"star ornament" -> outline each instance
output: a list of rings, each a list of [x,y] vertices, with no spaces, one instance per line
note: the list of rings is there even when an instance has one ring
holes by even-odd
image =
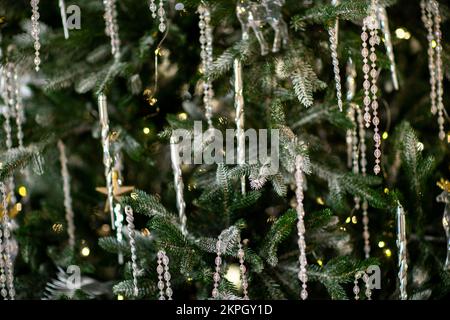
[[[120,200],[121,196],[122,196],[134,190],[134,186],[122,186],[120,181],[118,172],[115,169],[112,173],[113,195],[114,199],[118,201]],[[107,187],[98,187],[97,186],[96,191],[101,193],[108,196],[108,192]],[[108,202],[106,202],[104,211],[107,212],[109,211],[109,207]]]

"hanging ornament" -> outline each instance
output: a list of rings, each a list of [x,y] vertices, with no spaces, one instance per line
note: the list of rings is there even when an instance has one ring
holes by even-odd
[[[407,300],[407,293],[406,289],[407,283],[407,272],[408,268],[407,261],[407,247],[406,230],[405,213],[403,208],[398,201],[397,208],[397,214],[396,212],[397,220],[397,236],[398,258],[398,262],[399,270],[398,275],[399,279],[400,295],[401,300]]]
[[[298,277],[302,284],[301,294],[300,295],[302,300],[306,300],[308,296],[307,287],[307,282],[308,278],[306,269],[307,265],[306,251],[305,234],[304,216],[305,214],[303,204],[304,195],[303,194],[303,186],[304,180],[303,176],[304,168],[304,160],[302,156],[298,155],[296,158],[295,165],[296,169],[295,172],[296,198],[297,204],[296,208],[298,220],[297,224],[298,236],[298,244],[300,253],[299,256],[299,268]]]
[[[433,0],[421,0],[422,20],[427,29],[428,51],[430,79],[430,83],[431,89],[430,93],[431,107],[431,112],[438,115],[439,137],[442,141],[445,137],[444,124],[445,121],[444,116],[443,91],[443,77],[442,54],[442,33],[440,28],[441,18],[438,1]]]
[[[178,212],[180,221],[181,231],[183,235],[187,235],[187,229],[186,225],[187,219],[185,211],[186,204],[185,204],[183,192],[184,188],[184,183],[183,183],[181,167],[181,160],[180,158],[178,141],[173,137],[171,137],[170,144],[171,156],[172,168],[174,176],[174,182],[176,194]]]
[[[376,85],[378,75],[376,62],[377,60],[377,56],[374,47],[380,43],[380,39],[378,35],[378,31],[379,25],[377,15],[378,0],[372,0],[370,10],[370,14],[364,19],[361,37],[362,41],[363,70],[364,76],[364,80],[363,84],[364,90],[364,98],[365,112],[364,117],[366,128],[370,127],[371,119],[374,126],[374,143],[375,149],[374,153],[375,159],[374,173],[377,174],[381,171],[380,163],[381,151],[381,138],[378,127],[379,123],[377,94],[378,90],[377,83]],[[373,118],[370,114],[370,106],[372,108]],[[369,41],[370,50],[368,49],[367,40]],[[371,63],[369,66],[369,59]]]
[[[150,0],[149,4],[149,8],[152,13],[152,18],[154,18],[154,20],[157,16],[156,11],[157,13],[157,5],[155,4],[155,0]]]
[[[440,202],[445,203],[445,207],[443,216],[442,221],[443,227],[446,235],[447,241],[446,240],[447,252],[446,259],[444,265],[444,270],[449,271],[450,269],[450,182],[446,180],[442,179],[437,185],[444,191],[437,197],[437,201]]]
[[[167,300],[172,300],[173,291],[171,287],[171,282],[170,284],[171,276],[169,270],[169,259],[164,250],[160,250],[157,254],[157,258],[158,258],[157,262],[158,264],[157,268],[158,278],[159,279],[158,283],[158,287],[160,291],[160,295],[159,300],[166,300],[165,294],[167,296]],[[163,278],[166,282],[164,284]]]
[[[109,130],[109,122],[106,97],[102,92],[98,97],[98,105],[100,118],[103,155],[103,162],[105,170],[106,187],[97,187],[96,191],[106,195],[107,199],[105,206],[105,212],[110,212],[111,224],[112,229],[116,231],[116,238],[119,243],[121,243],[123,239],[122,228],[123,230],[123,217],[122,208],[120,204],[120,197],[125,194],[130,192],[135,188],[132,186],[122,186],[122,182],[119,178],[119,172],[116,167],[117,164],[111,155],[111,136]],[[118,259],[119,264],[123,264],[123,255],[119,250]],[[114,200],[116,200],[117,204],[114,204]]]
[[[0,251],[0,288],[1,294],[5,300],[15,300],[14,275],[14,267],[13,263],[11,259],[10,248],[11,235],[10,230],[10,223],[8,211],[8,197],[6,187],[4,183],[0,181],[0,190],[2,198],[2,205],[3,209],[1,223],[1,233],[0,238],[3,237],[2,244]]]
[[[235,99],[234,97],[235,111],[236,134],[237,142],[237,161],[238,165],[245,165],[245,144],[244,121],[244,105],[243,90],[242,69],[242,65],[240,60],[236,58],[234,61],[234,83]],[[245,176],[241,176],[241,191],[243,195],[246,191]]]
[[[215,271],[213,275],[214,286],[212,292],[212,298],[217,299],[219,296],[219,289],[218,289],[221,278],[220,274],[222,262],[222,257],[221,259],[222,251],[222,242],[220,234],[216,243],[216,251],[217,255],[215,259]]]
[[[65,216],[67,224],[67,229],[69,240],[69,246],[73,249],[75,245],[75,235],[74,214],[72,206],[72,199],[70,191],[70,177],[67,166],[67,158],[65,150],[65,145],[60,139],[58,142],[58,147],[60,155],[61,171],[61,175],[63,179],[64,204],[65,210]]]
[[[39,37],[40,33],[40,29],[39,18],[40,17],[38,3],[39,5],[39,0],[30,0],[31,8],[32,6],[31,27],[31,34],[34,40],[35,57],[34,60],[35,68],[36,72],[38,72],[41,61],[40,57],[40,53],[39,51],[41,46],[40,43]]]
[[[67,19],[66,8],[64,0],[59,0],[59,4],[61,17],[63,26],[64,35],[65,39],[68,39],[69,37],[69,32],[67,24]]]
[[[285,47],[288,43],[288,30],[287,25],[282,16],[282,7],[286,1],[282,0],[262,0],[261,3],[257,3],[247,0],[238,0],[237,5],[236,12],[242,28],[242,39],[245,41],[249,39],[248,30],[251,28],[254,32],[261,48],[261,55],[265,55],[268,54],[269,48],[263,33],[263,26],[267,23],[273,28],[275,32],[272,50],[274,53],[279,51],[282,43]]]
[[[125,211],[127,223],[128,234],[129,238],[129,242],[131,250],[132,270],[134,291],[134,295],[137,296],[139,295],[138,283],[137,278],[139,270],[138,271],[137,258],[137,252],[135,238],[135,230],[133,212],[132,208],[130,206],[126,206]]]
[[[336,92],[339,110],[342,111],[343,106],[342,99],[341,79],[340,75],[338,55],[337,51],[338,39],[338,19],[336,19],[335,24],[328,28],[329,39],[332,61],[335,80]],[[339,1],[337,0],[333,0],[333,5],[338,5]]]
[[[163,32],[166,30],[166,12],[165,12],[163,0],[159,0],[159,7],[157,13],[159,18],[159,22],[160,22],[158,27],[160,32],[164,33]]]
[[[391,34],[390,32],[388,18],[386,10],[382,5],[378,5],[378,17],[380,24],[381,30],[383,34],[384,38],[384,43],[386,50],[387,56],[390,62],[390,67],[391,77],[394,89],[397,90],[399,89],[398,77],[397,74],[395,58],[394,54]]]
[[[242,298],[245,300],[249,300],[248,291],[248,282],[246,274],[247,270],[244,263],[245,261],[245,252],[242,247],[242,243],[240,241],[239,243],[238,256],[240,264],[240,270],[241,280],[243,292],[244,297]]]
[[[352,58],[349,58],[347,63],[346,70],[346,85],[347,89],[346,100],[350,103],[350,107],[348,110],[348,117],[352,123],[354,129],[348,129],[346,132],[347,156],[347,166],[350,168],[354,167],[353,163],[354,159],[353,145],[356,144],[357,147],[357,138],[355,137],[357,128],[356,120],[355,115],[355,110],[358,106],[352,102],[354,98],[356,91],[356,69],[354,64]]]
[[[359,296],[360,290],[358,283],[358,280],[362,278],[363,281],[365,285],[365,294],[368,300],[371,300],[371,296],[372,294],[369,283],[369,277],[366,272],[362,271],[358,271],[355,275],[354,283],[353,292],[355,295],[355,300],[359,300]]]
[[[114,203],[113,196],[114,198],[113,185],[113,174],[112,165],[113,160],[110,153],[110,142],[109,121],[106,96],[102,92],[98,96],[98,104],[101,128],[102,145],[103,153],[103,162],[105,170],[106,188],[108,210],[110,211],[111,225],[112,229],[115,229],[114,208]]]
[[[120,46],[119,31],[119,27],[117,21],[116,0],[102,0],[105,8],[104,18],[106,27],[104,32],[110,37],[111,47],[111,52],[115,59],[118,59],[120,56]]]
[[[201,57],[203,70],[205,77],[203,85],[203,100],[205,107],[205,116],[208,123],[209,128],[213,127],[212,126],[212,102],[213,94],[212,83],[210,77],[212,67],[213,59],[212,50],[213,52],[212,43],[212,29],[210,25],[211,16],[209,8],[202,4],[198,7],[199,19],[200,36],[199,40],[201,45],[201,51],[200,55]]]

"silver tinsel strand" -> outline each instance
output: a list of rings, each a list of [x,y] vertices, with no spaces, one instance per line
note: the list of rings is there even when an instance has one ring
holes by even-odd
[[[405,213],[403,208],[399,202],[397,208],[397,236],[398,258],[398,262],[399,270],[398,275],[399,279],[400,299],[405,301],[407,298],[407,293],[406,289],[407,285],[407,272],[408,268],[407,261],[407,247],[406,230]]]
[[[113,230],[115,229],[114,206],[114,194],[112,178],[113,172],[112,168],[112,164],[113,160],[110,153],[109,121],[108,114],[107,105],[107,101],[106,97],[102,92],[98,96],[98,105],[100,118],[101,130],[102,143],[103,153],[103,161],[105,172],[104,171],[106,182],[107,194],[107,198],[110,214],[111,222],[111,226]]]
[[[130,246],[131,250],[132,270],[134,291],[133,291],[135,296],[138,296],[139,293],[137,276],[139,272],[137,262],[137,253],[135,237],[135,229],[133,211],[131,207],[127,205],[125,208],[126,219]]]
[[[65,145],[60,139],[58,142],[58,147],[60,155],[61,170],[61,174],[63,181],[64,204],[65,210],[65,216],[67,224],[67,229],[69,240],[69,246],[74,249],[75,243],[75,235],[74,214],[72,206],[72,199],[70,189],[70,177],[67,166],[67,158],[65,150]]]
[[[234,59],[234,83],[235,99],[234,97],[235,111],[236,134],[237,142],[237,163],[241,165],[245,164],[245,144],[244,121],[244,103],[243,92],[242,69],[242,65],[240,59]],[[246,191],[245,180],[245,176],[241,176],[241,191],[244,195]]]

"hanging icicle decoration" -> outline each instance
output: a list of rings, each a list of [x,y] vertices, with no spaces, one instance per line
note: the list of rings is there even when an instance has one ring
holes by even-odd
[[[399,85],[396,67],[395,57],[393,47],[391,34],[390,32],[388,18],[386,10],[382,5],[378,5],[378,17],[380,24],[381,30],[383,34],[384,38],[384,43],[386,50],[387,56],[390,62],[390,69],[393,86],[395,90],[399,90]]]
[[[127,225],[129,239],[129,243],[131,250],[132,271],[133,281],[133,290],[134,296],[139,296],[138,282],[137,277],[139,272],[137,262],[137,253],[135,237],[135,229],[133,211],[129,205],[125,206],[125,210]]]
[[[159,3],[159,8],[157,12],[159,19],[160,22],[158,27],[160,32],[162,32],[163,33],[166,29],[166,14],[165,12],[163,0],[160,0]]]
[[[113,174],[112,166],[113,162],[110,152],[110,141],[109,124],[109,120],[107,106],[107,101],[106,97],[102,92],[98,96],[98,102],[99,114],[101,127],[101,131],[103,154],[103,161],[105,172],[104,172],[106,181],[107,197],[107,202],[109,207],[111,222],[111,226],[113,230],[115,229],[114,206]]]
[[[303,176],[304,172],[304,160],[302,156],[298,155],[296,158],[295,165],[296,169],[295,172],[296,194],[296,198],[297,204],[296,208],[298,220],[297,224],[298,238],[299,236],[298,243],[300,253],[299,256],[299,268],[298,277],[302,284],[301,295],[300,295],[302,300],[307,299],[308,295],[307,288],[307,284],[308,278],[306,269],[307,265],[306,250],[304,217],[305,213],[303,205],[304,194],[303,193],[303,186],[304,180]]]
[[[244,297],[242,298],[245,300],[249,300],[248,291],[248,283],[247,276],[246,274],[247,270],[244,263],[245,261],[245,252],[242,247],[242,243],[240,241],[239,243],[238,256],[240,264],[241,286],[242,284],[243,293]]]
[[[120,46],[119,31],[119,27],[117,21],[116,0],[103,0],[104,8],[105,8],[104,17],[106,27],[104,32],[110,37],[111,47],[111,52],[115,59],[118,59],[120,56]]]
[[[65,2],[64,0],[59,0],[59,4],[61,17],[63,26],[64,35],[65,39],[68,39],[69,37],[69,32],[67,24],[67,18]]]
[[[2,276],[4,276],[0,281],[2,286],[1,293],[4,299],[15,300],[14,273],[14,267],[13,263],[11,259],[10,248],[11,248],[10,243],[11,239],[10,222],[8,208],[8,195],[5,184],[2,182],[0,182],[0,191],[2,198],[2,205],[3,209],[1,223],[1,228],[3,239],[3,245],[2,247],[3,251],[0,260],[3,267],[3,272]]]
[[[158,278],[159,279],[158,284],[158,289],[160,290],[159,294],[160,294],[159,300],[166,300],[165,294],[167,296],[167,300],[172,300],[173,292],[170,281],[171,277],[169,270],[169,259],[164,250],[160,250],[157,254],[157,258],[158,258],[157,262],[158,264],[157,268]],[[164,284],[163,278],[166,282]]]
[[[236,136],[237,140],[237,162],[239,166],[245,164],[245,144],[244,121],[244,105],[243,90],[242,69],[242,65],[240,60],[236,58],[234,61],[234,87],[235,95],[234,99],[235,109]],[[241,176],[241,190],[242,194],[245,194],[246,190],[245,176]]]
[[[39,18],[40,16],[38,3],[39,5],[39,0],[31,0],[30,3],[32,8],[31,25],[31,34],[34,40],[35,57],[34,60],[35,68],[36,72],[38,72],[40,68],[41,61],[40,56],[40,48],[41,46],[39,36],[40,38],[40,29]]]
[[[186,204],[185,204],[183,191],[184,189],[184,185],[182,177],[181,162],[179,151],[179,146],[178,144],[179,142],[173,135],[170,140],[170,145],[172,168],[174,176],[174,182],[176,194],[177,204],[178,211],[181,229],[182,234],[187,236],[187,226],[186,228],[187,219],[185,211]]]
[[[366,132],[362,112],[359,107],[357,110],[357,117],[359,132],[359,138],[360,160],[360,171],[362,176],[366,176],[366,168],[367,164],[366,155],[366,149],[365,138]],[[366,199],[363,199],[362,206],[361,204],[362,212],[363,234],[365,258],[370,258],[370,237],[369,226],[368,207],[368,203]]]
[[[74,214],[72,206],[72,199],[70,189],[70,177],[67,166],[67,158],[65,150],[65,145],[60,139],[58,142],[58,147],[60,155],[61,173],[63,180],[64,205],[65,209],[65,216],[67,224],[67,229],[69,240],[69,246],[73,249],[75,245],[75,235]]]
[[[364,90],[364,100],[365,110],[364,119],[366,123],[366,128],[370,127],[371,119],[374,126],[374,137],[373,135],[375,149],[374,153],[375,159],[374,173],[379,174],[381,170],[380,162],[381,164],[381,151],[381,138],[378,126],[380,121],[378,115],[378,107],[377,94],[378,90],[377,83],[378,72],[376,63],[377,57],[375,50],[376,45],[380,44],[380,39],[378,35],[379,22],[377,16],[378,0],[372,0],[370,10],[370,14],[364,19],[361,37],[362,41],[362,48],[364,80],[363,84]],[[373,116],[370,115],[370,107],[372,108]],[[367,39],[369,42],[370,49],[368,48]]]
[[[328,28],[329,39],[333,68],[335,80],[336,92],[337,99],[338,105],[339,110],[342,111],[343,107],[342,98],[342,91],[339,64],[337,49],[338,41],[338,19],[336,19],[334,25]],[[339,0],[334,0],[333,3],[335,6],[339,4]]]
[[[431,107],[431,112],[438,115],[439,137],[442,141],[445,137],[444,122],[443,88],[442,49],[442,33],[440,28],[441,18],[438,1],[432,0],[422,0],[421,2],[422,20],[428,32],[427,38],[428,42],[428,63],[430,75],[430,83],[431,89],[430,93]]]
[[[212,66],[213,60],[212,49],[212,29],[210,23],[211,17],[209,8],[202,4],[198,7],[199,19],[200,36],[199,40],[201,45],[201,51],[200,56],[201,56],[203,72],[205,76],[205,79],[203,83],[203,100],[205,108],[205,115],[209,128],[213,127],[212,126],[212,103],[213,93],[212,84],[210,78],[210,74]]]
[[[218,289],[221,278],[220,274],[222,262],[222,257],[221,259],[222,251],[222,242],[220,234],[216,243],[216,253],[217,255],[215,259],[215,271],[213,275],[214,286],[212,292],[212,298],[217,299],[219,296],[219,289]]]
[[[400,295],[401,300],[407,300],[407,293],[406,289],[407,283],[407,272],[408,268],[407,261],[407,247],[406,230],[405,213],[402,206],[398,201],[397,208],[397,236],[398,258],[398,262],[399,270],[398,275],[399,279]]]

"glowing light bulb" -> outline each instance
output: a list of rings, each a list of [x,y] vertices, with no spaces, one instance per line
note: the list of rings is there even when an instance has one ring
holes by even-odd
[[[385,242],[383,241],[379,241],[378,243],[378,247],[381,248],[385,247]]]
[[[150,133],[150,129],[148,127],[144,127],[143,129],[143,133],[147,135]]]
[[[81,251],[81,255],[85,257],[89,256],[90,252],[90,251],[89,247],[86,246],[82,248]]]
[[[27,190],[25,186],[20,186],[18,190],[19,195],[22,197],[26,197],[27,195]]]
[[[392,253],[390,249],[388,249],[388,248],[384,250],[384,252],[386,256],[387,257],[391,257]]]
[[[240,270],[238,265],[236,264],[231,264],[228,269],[226,274],[225,275],[225,279],[234,284],[238,289],[241,287],[241,283]]]

